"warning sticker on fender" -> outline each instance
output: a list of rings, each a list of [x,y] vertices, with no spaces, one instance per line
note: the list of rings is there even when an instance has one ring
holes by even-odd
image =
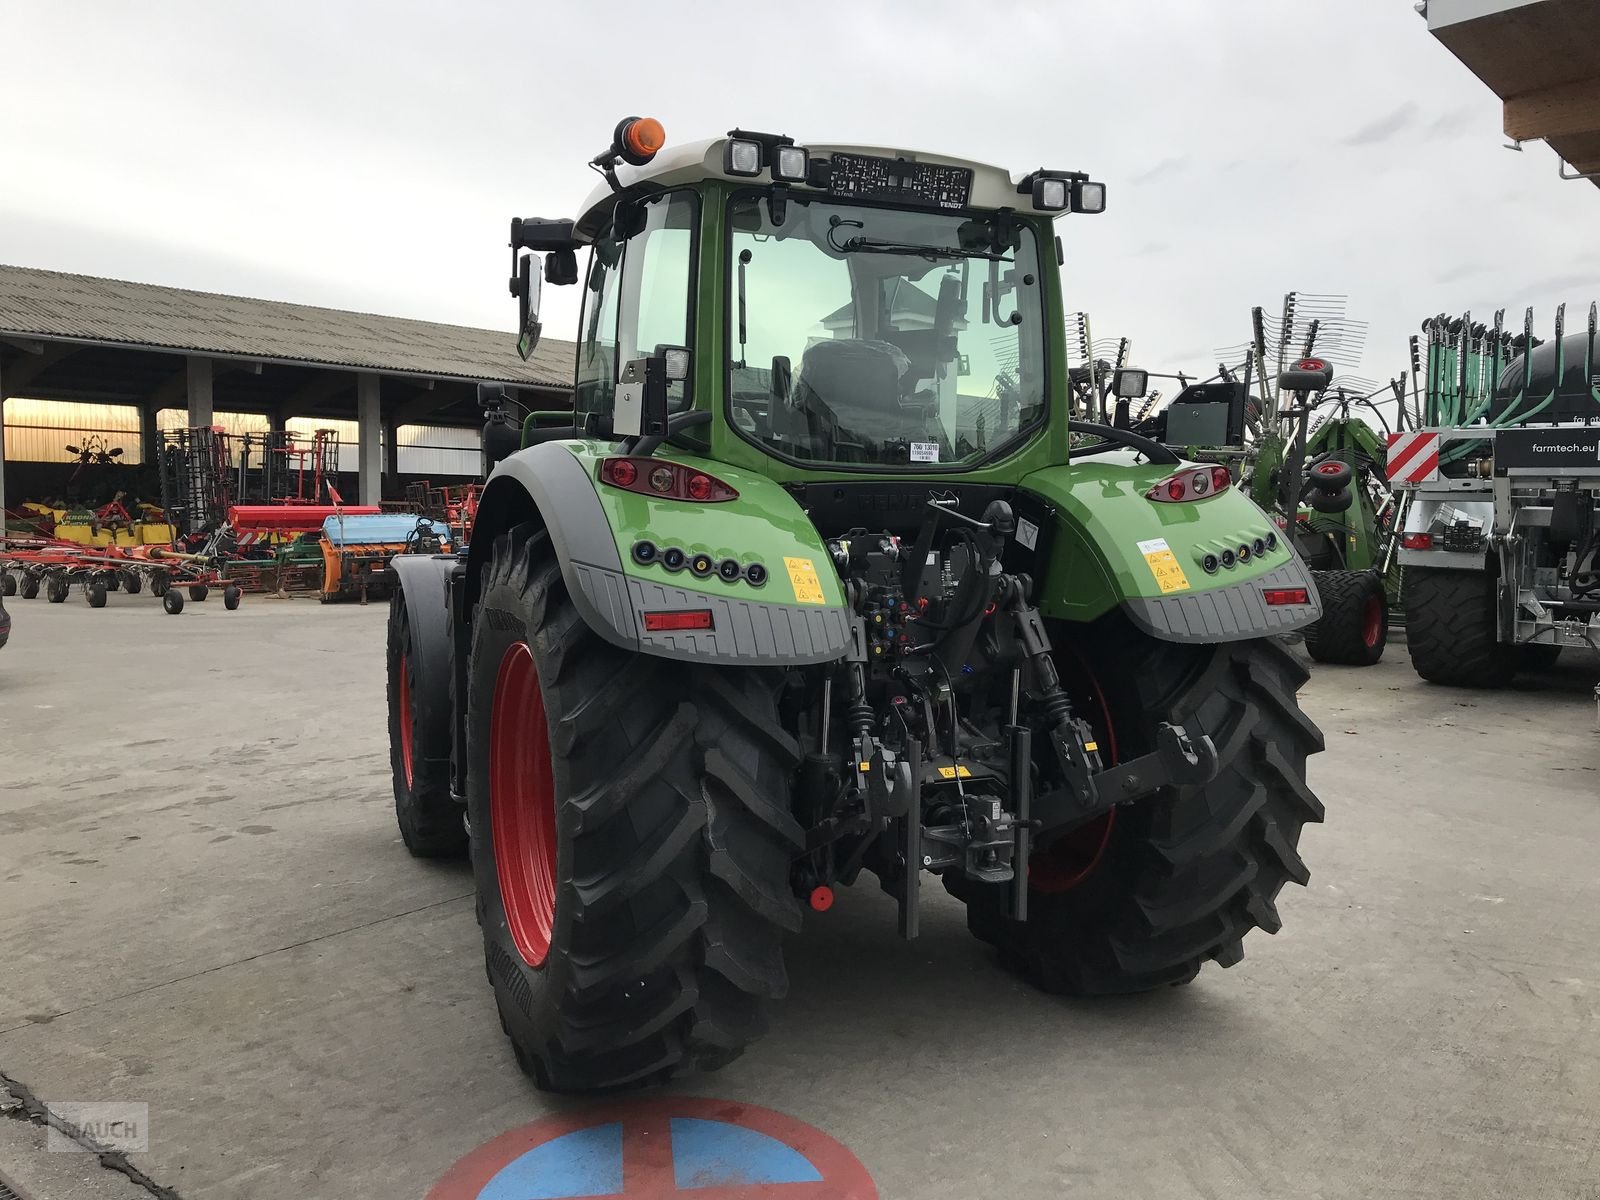
[[[784,561],[798,604],[825,604],[825,598],[814,562],[807,558],[785,557]]]
[[[1189,590],[1190,586],[1182,568],[1165,539],[1158,538],[1137,542],[1138,548],[1150,569],[1162,593],[1168,593]]]

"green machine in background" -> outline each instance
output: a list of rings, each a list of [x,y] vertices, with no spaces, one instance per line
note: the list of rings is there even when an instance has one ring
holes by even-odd
[[[1319,662],[1369,666],[1379,661],[1386,646],[1389,610],[1401,597],[1396,549],[1399,512],[1386,476],[1388,419],[1377,404],[1380,397],[1392,397],[1402,428],[1406,419],[1404,376],[1372,391],[1365,381],[1334,381],[1331,360],[1318,354],[1320,340],[1347,356],[1353,353],[1339,298],[1287,293],[1274,336],[1269,336],[1263,309],[1252,309],[1252,339],[1219,354],[1243,356],[1232,365],[1223,362],[1214,377],[1197,383],[1178,375],[1181,390],[1165,405],[1148,401],[1136,412],[1123,400],[1114,419],[1163,443],[1183,447],[1197,457],[1230,464],[1240,484],[1290,538],[1315,577],[1323,608],[1322,616],[1303,631],[1307,651]],[[1114,395],[1120,376],[1108,385]]]

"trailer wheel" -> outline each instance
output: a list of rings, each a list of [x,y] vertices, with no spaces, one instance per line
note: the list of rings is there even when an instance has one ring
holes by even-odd
[[[98,577],[98,581],[102,583],[107,592],[117,592],[120,588],[120,578],[115,571],[107,571],[101,573]]]
[[[12,596],[17,593],[18,587],[16,575],[10,571],[0,572],[0,596]]]
[[[106,606],[107,602],[108,582],[103,578],[97,577],[86,582],[83,587],[85,598],[90,607],[97,608],[102,608]]]
[[[166,595],[170,587],[170,580],[164,572],[156,572],[151,579],[151,594],[159,598]]]
[[[485,574],[469,666],[467,791],[479,914],[497,1006],[520,1063],[544,1089],[583,1091],[642,1083],[728,1063],[765,1030],[760,1002],[787,992],[780,937],[800,926],[801,910],[790,889],[789,864],[805,838],[789,812],[789,781],[800,755],[776,716],[782,673],[756,668],[713,668],[627,652],[603,640],[580,620],[541,530],[527,523],[496,539]]]
[[[1526,643],[1519,647],[1520,660],[1519,665],[1521,670],[1532,672],[1548,670],[1554,667],[1559,659],[1562,650],[1561,646],[1548,643]]]
[[[1325,492],[1334,493],[1346,490],[1353,477],[1352,468],[1345,462],[1335,459],[1330,459],[1319,463],[1312,467],[1308,473],[1310,482],[1316,487]]]
[[[1388,609],[1387,596],[1382,579],[1373,571],[1312,571],[1324,614],[1304,631],[1306,649],[1313,659],[1322,663],[1370,667],[1380,661],[1386,645],[1388,629]]]
[[[31,599],[38,596],[40,589],[40,581],[37,575],[30,573],[24,573],[19,588],[19,593],[22,599]]]
[[[67,599],[70,589],[70,581],[65,577],[58,574],[51,574],[48,578],[46,584],[46,598],[49,603],[62,603]]]
[[[1020,926],[1008,916],[1010,884],[979,884],[947,875],[947,888],[967,901],[969,929],[1001,951],[1004,960],[1044,990],[1081,995],[1123,994],[1190,982],[1207,960],[1228,968],[1242,960],[1242,938],[1256,927],[1275,934],[1282,924],[1274,900],[1285,882],[1306,884],[1310,875],[1296,848],[1304,825],[1323,820],[1323,806],[1306,783],[1306,758],[1324,747],[1322,735],[1297,705],[1296,692],[1308,675],[1276,638],[1201,646],[1159,642],[1137,630],[1118,612],[1087,626],[1053,625],[1051,635],[1062,676],[1111,760],[1118,761],[1152,750],[1155,727],[1161,721],[1182,722],[1190,732],[1211,735],[1222,763],[1211,783],[1125,805],[1031,857],[1028,921]]]
[[[128,572],[122,578],[122,588],[125,593],[131,595],[138,595],[142,589],[142,580],[136,572]]]
[[[1408,567],[1405,572],[1405,599],[1407,642],[1411,661],[1419,676],[1431,682],[1462,687],[1495,688],[1511,682],[1519,664],[1518,648],[1498,642],[1495,610],[1497,580],[1490,572]]]
[[[223,602],[226,610],[233,611],[239,608],[242,598],[242,591],[239,586],[230,584],[223,589]]]
[[[416,655],[403,586],[397,583],[391,597],[387,639],[388,715],[391,767],[397,821],[403,842],[412,855],[423,858],[450,859],[464,857],[468,849],[464,807],[450,796],[450,696],[447,689],[418,687]]]
[[[206,584],[189,585],[188,590],[189,599],[196,602],[202,602],[207,599],[209,592],[209,588]]]
[[[181,590],[175,589],[169,589],[161,595],[164,610],[169,614],[175,615],[181,613],[184,607],[184,598]]]

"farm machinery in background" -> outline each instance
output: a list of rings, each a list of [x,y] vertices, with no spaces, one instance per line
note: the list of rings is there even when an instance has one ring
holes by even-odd
[[[1557,307],[1552,340],[1535,338],[1533,310],[1527,310],[1520,335],[1505,329],[1503,309],[1489,326],[1441,315],[1426,320],[1426,387],[1416,428],[1390,446],[1389,474],[1403,495],[1414,498],[1404,520],[1400,556],[1406,570],[1405,615],[1410,658],[1419,674],[1432,682],[1490,688],[1507,684],[1518,671],[1549,668],[1566,647],[1600,649],[1600,385],[1597,357],[1600,311],[1591,303],[1586,332],[1566,333],[1564,305]]]
[[[1400,427],[1407,423],[1405,373],[1381,387],[1347,375],[1334,379],[1334,360],[1359,361],[1365,326],[1344,317],[1342,297],[1287,293],[1274,329],[1260,306],[1253,309],[1250,341],[1218,351],[1219,366],[1212,377],[1162,376],[1127,366],[1127,342],[1120,343],[1111,362],[1092,356],[1087,317],[1078,315],[1078,345],[1090,366],[1076,369],[1073,385],[1080,403],[1116,425],[1229,467],[1233,477],[1286,533],[1314,575],[1323,605],[1323,616],[1304,630],[1306,649],[1319,662],[1368,666],[1380,660],[1386,644],[1390,607],[1399,603],[1398,501],[1386,477],[1388,419],[1379,404],[1393,403]],[[1175,380],[1178,389],[1168,402],[1149,388],[1152,377]]]

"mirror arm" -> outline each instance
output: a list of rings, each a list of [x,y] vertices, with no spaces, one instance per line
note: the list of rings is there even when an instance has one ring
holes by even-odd
[[[711,424],[713,417],[711,412],[704,410],[692,410],[673,414],[668,417],[666,430],[664,435],[645,436],[635,440],[627,452],[636,456],[650,456],[664,442],[690,429]]]

